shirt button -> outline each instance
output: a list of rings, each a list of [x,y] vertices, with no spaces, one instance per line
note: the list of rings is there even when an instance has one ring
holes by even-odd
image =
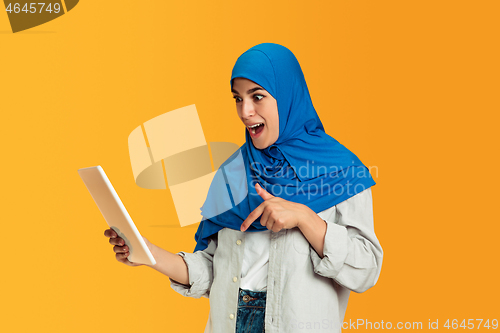
[[[242,242],[239,238],[236,242],[237,245],[241,245]]]
[[[233,277],[233,282],[237,282],[238,278],[237,280],[237,277]]]
[[[234,319],[234,314],[230,314],[229,317],[230,319]]]

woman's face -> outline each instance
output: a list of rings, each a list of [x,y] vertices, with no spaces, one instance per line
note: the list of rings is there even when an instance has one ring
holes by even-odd
[[[279,138],[279,118],[277,102],[266,90],[252,81],[244,78],[234,78],[232,92],[236,102],[237,113],[239,117],[245,125],[252,139],[254,146],[258,149],[263,149],[273,144]]]

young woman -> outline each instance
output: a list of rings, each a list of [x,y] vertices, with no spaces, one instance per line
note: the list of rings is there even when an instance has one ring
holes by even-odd
[[[235,99],[238,116],[246,126],[246,143],[217,170],[228,186],[221,187],[231,193],[224,195],[213,182],[202,209],[203,219],[195,236],[197,243],[194,253],[182,252],[173,254],[146,241],[158,263],[153,268],[170,277],[171,287],[185,297],[210,297],[210,313],[205,332],[340,332],[350,291],[362,292],[375,285],[380,273],[383,251],[374,233],[371,188],[375,184],[367,169],[356,156],[326,133],[312,103],[300,65],[291,51],[281,45],[265,43],[252,47],[239,57],[233,69],[231,80],[231,90]],[[128,265],[137,266],[127,260],[128,249],[114,231],[107,229],[105,234],[113,245],[117,260]]]

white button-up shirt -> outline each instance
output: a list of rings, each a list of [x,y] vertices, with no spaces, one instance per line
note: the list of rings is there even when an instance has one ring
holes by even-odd
[[[363,292],[375,285],[381,270],[383,252],[374,232],[371,188],[370,188],[318,214],[327,224],[327,228],[324,243],[323,259],[318,255],[298,228],[284,229],[276,233],[270,232],[270,241],[265,318],[265,332],[340,332],[350,291]],[[239,279],[243,258],[246,232],[225,228],[210,238],[208,246],[205,250],[193,253],[179,252],[187,264],[189,275],[189,286],[178,283],[170,278],[171,287],[182,295],[197,298],[202,296],[210,298],[210,312],[205,332],[226,333],[235,332],[236,316],[238,303]]]

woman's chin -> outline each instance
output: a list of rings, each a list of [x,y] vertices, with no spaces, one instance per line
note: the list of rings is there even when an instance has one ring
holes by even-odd
[[[260,145],[255,143],[254,141],[253,143],[254,147],[260,150],[262,150],[268,147],[270,145],[260,144]]]

